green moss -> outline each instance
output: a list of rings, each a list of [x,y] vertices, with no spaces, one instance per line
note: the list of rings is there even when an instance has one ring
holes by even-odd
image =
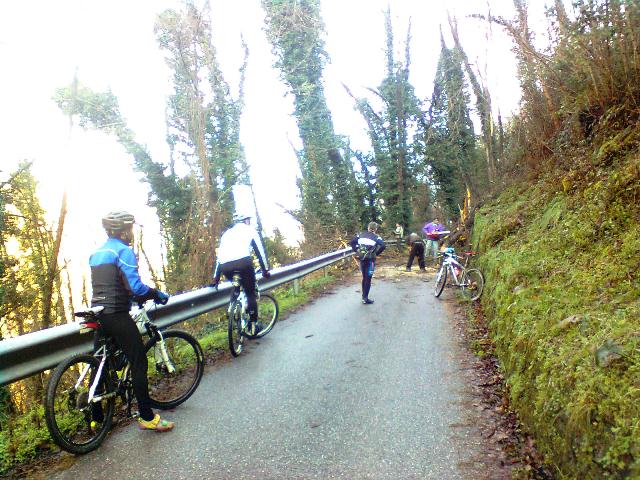
[[[511,399],[527,429],[533,433],[548,465],[554,469],[559,478],[640,478],[640,264],[640,179],[637,155],[629,155],[607,171],[594,171],[580,189],[567,194],[548,180],[534,186],[513,188],[477,214],[473,241],[484,252],[479,262],[486,278],[483,307],[510,390]],[[607,348],[621,352],[612,354],[610,362],[597,362],[597,356]]]

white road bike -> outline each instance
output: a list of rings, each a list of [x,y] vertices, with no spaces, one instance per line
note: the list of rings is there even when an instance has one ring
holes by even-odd
[[[479,299],[482,293],[484,284],[484,278],[479,269],[468,269],[458,260],[463,260],[462,257],[456,255],[454,248],[448,246],[440,255],[441,259],[441,263],[436,275],[435,280],[434,294],[436,298],[440,297],[449,277],[451,286],[459,288],[463,297],[471,302]]]

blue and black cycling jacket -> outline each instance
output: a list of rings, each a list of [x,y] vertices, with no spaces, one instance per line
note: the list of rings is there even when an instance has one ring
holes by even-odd
[[[357,252],[359,246],[364,246],[373,253],[372,257],[374,258],[385,250],[386,245],[382,238],[376,234],[370,231],[366,231],[358,234],[353,237],[349,243],[349,244],[354,252]]]
[[[144,284],[139,277],[137,260],[132,248],[119,239],[109,237],[105,244],[90,256],[90,260],[92,287],[93,292],[91,303],[92,307],[97,306],[104,306],[104,313],[108,314],[120,312],[129,312],[133,298],[145,300],[153,297],[155,290]]]

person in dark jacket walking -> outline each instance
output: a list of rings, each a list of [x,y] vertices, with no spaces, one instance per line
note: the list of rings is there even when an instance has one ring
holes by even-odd
[[[420,236],[413,232],[409,236],[407,242],[411,249],[410,252],[406,268],[406,271],[411,271],[411,267],[413,263],[415,257],[418,257],[418,261],[419,265],[421,271],[425,271],[425,259],[424,255],[425,251],[425,246],[423,241]]]
[[[359,233],[352,238],[349,244],[360,260],[360,264],[362,275],[362,303],[366,305],[374,303],[369,297],[371,282],[375,268],[375,262],[376,256],[382,253],[386,247],[385,243],[380,236],[377,235],[378,225],[376,222],[369,222],[367,231]]]

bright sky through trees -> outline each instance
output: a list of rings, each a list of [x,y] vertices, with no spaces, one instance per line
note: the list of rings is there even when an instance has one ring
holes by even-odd
[[[159,234],[154,212],[146,206],[147,189],[131,168],[131,161],[114,138],[71,125],[51,99],[55,89],[69,84],[77,71],[79,81],[97,92],[110,88],[120,101],[121,111],[141,144],[146,144],[155,160],[168,159],[169,150],[165,142],[165,96],[171,91],[169,73],[154,37],[153,28],[156,15],[167,7],[180,9],[180,2],[169,0],[90,2],[79,0],[53,2],[41,1],[7,2],[0,17],[0,60],[4,68],[0,84],[0,133],[0,177],[4,178],[22,160],[33,160],[43,202],[52,222],[57,216],[63,189],[67,187],[69,211],[62,248],[63,256],[74,263],[84,265],[91,250],[104,239],[98,218],[111,209],[122,208],[132,211],[145,226],[145,240]],[[301,237],[296,225],[276,204],[292,209],[297,208],[297,161],[291,145],[299,146],[291,99],[285,97],[264,32],[264,16],[259,0],[210,0],[215,45],[228,83],[237,90],[237,73],[242,61],[239,37],[242,33],[250,51],[241,135],[266,232],[277,226],[293,242]],[[477,62],[492,87],[494,102],[507,116],[516,108],[519,96],[515,75],[515,64],[506,35],[494,26],[491,42],[486,42],[487,26],[483,21],[465,18],[469,13],[487,13],[487,3],[479,0],[434,1],[390,0],[397,50],[403,49],[409,17],[412,23],[411,80],[420,99],[430,97],[440,46],[440,25],[451,47],[446,10],[457,16],[462,42],[471,60]],[[353,148],[369,151],[364,122],[341,84],[346,84],[357,96],[368,96],[367,87],[377,88],[384,74],[384,12],[387,0],[322,0],[322,13],[326,27],[326,47],[331,60],[325,70],[326,95],[337,133],[351,137]],[[512,18],[511,0],[491,0],[492,13]],[[543,3],[531,1],[532,17],[542,17]]]

